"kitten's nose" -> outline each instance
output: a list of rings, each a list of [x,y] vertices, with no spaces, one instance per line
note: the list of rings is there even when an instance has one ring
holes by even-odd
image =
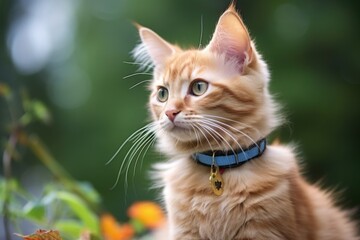
[[[165,113],[169,119],[170,121],[174,122],[175,118],[181,111],[174,109],[170,109],[172,110],[167,110]]]

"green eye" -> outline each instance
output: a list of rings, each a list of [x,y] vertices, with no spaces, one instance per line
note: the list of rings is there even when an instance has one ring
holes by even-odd
[[[168,97],[168,91],[165,87],[161,87],[158,89],[157,96],[158,101],[163,102],[167,101]]]
[[[208,83],[206,81],[200,80],[196,80],[192,83],[191,88],[191,94],[196,96],[200,96],[204,94],[207,91],[208,87]]]

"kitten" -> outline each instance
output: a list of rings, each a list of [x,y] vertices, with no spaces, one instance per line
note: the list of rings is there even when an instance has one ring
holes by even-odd
[[[168,157],[168,161],[155,166],[156,171],[155,175],[159,176],[168,216],[168,239],[209,239],[213,240],[248,239],[327,239],[359,239],[356,232],[356,224],[350,220],[348,213],[335,206],[335,201],[331,194],[307,183],[301,175],[301,170],[292,147],[279,145],[266,146],[266,138],[281,122],[281,117],[278,113],[278,106],[274,101],[268,90],[270,75],[266,64],[256,49],[242,20],[232,4],[220,17],[210,43],[203,49],[192,49],[184,50],[167,42],[150,29],[140,26],[138,28],[142,43],[134,49],[133,53],[136,60],[145,67],[153,66],[153,78],[150,88],[151,92],[149,102],[153,123],[149,125],[156,135],[158,149]]]

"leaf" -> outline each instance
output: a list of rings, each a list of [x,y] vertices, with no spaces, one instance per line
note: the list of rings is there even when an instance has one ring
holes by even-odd
[[[24,217],[28,218],[34,221],[41,222],[45,220],[45,214],[46,212],[45,207],[44,205],[40,203],[29,202],[24,206],[23,211]]]
[[[84,223],[83,225],[80,221],[72,220],[60,220],[55,223],[54,228],[55,228],[65,236],[68,238],[73,239],[77,239],[81,234],[84,229]]]
[[[21,189],[17,180],[13,178],[10,179],[0,178],[0,194],[4,194],[3,192],[7,191],[20,192],[21,190]]]
[[[77,182],[77,184],[81,190],[82,192],[87,198],[89,200],[93,203],[95,204],[99,204],[101,200],[101,198],[99,194],[90,183],[86,182]]]
[[[27,235],[15,234],[15,235],[23,238],[23,240],[62,240],[62,239],[58,231],[54,230],[43,230],[39,229],[33,234]]]
[[[31,102],[31,106],[33,111],[34,116],[41,121],[45,123],[49,123],[51,119],[51,116],[49,111],[45,105],[45,104],[40,101],[36,100],[32,100]]]
[[[72,211],[83,223],[85,228],[86,228],[90,230],[95,234],[99,235],[99,223],[96,215],[89,209],[84,201],[76,195],[68,192],[62,191],[57,191],[51,193],[42,200],[46,205],[55,200],[59,200],[62,201],[68,205]]]
[[[86,231],[85,231],[81,233],[79,240],[99,240],[103,239],[98,236],[96,236],[92,234],[90,233],[92,232]]]
[[[55,223],[54,228],[58,230],[63,235],[65,239],[75,239],[84,240],[88,239],[93,240],[100,240],[100,238],[89,231],[88,230],[84,230],[84,223],[83,225],[80,221],[72,220],[60,220]]]
[[[146,231],[146,227],[145,226],[140,220],[136,219],[131,219],[130,222],[134,229],[136,233],[140,234]]]
[[[12,216],[23,216],[23,212],[22,210],[23,202],[19,200],[22,198],[28,199],[30,197],[21,187],[16,179],[6,179],[0,178],[0,208],[1,206],[2,207],[4,202],[7,201],[8,203],[8,213]],[[2,213],[2,208],[1,208],[0,213],[0,216]]]

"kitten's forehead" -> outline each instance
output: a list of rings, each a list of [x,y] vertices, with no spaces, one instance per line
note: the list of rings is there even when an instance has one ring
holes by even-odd
[[[158,85],[179,89],[187,85],[195,79],[203,79],[210,82],[227,79],[230,79],[239,73],[229,64],[225,64],[224,59],[214,57],[211,53],[203,50],[188,50],[186,51],[182,51],[177,53],[167,61],[166,65],[159,71],[154,72],[155,81],[154,82],[155,86],[160,86]]]
[[[208,59],[204,57],[201,51],[195,50],[190,50],[175,54],[167,63],[162,75],[163,80],[165,84],[173,84],[180,81],[191,81],[202,72],[209,68],[210,63]]]

